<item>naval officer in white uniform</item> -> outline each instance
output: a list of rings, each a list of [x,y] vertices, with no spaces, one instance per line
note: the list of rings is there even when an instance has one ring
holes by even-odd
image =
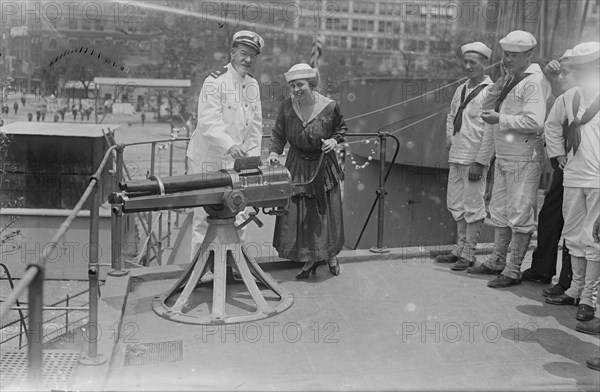
[[[187,153],[190,163],[190,173],[208,173],[233,168],[234,160],[247,156],[260,156],[262,133],[262,113],[259,86],[258,82],[250,73],[259,54],[264,46],[264,39],[252,31],[239,31],[233,35],[230,63],[218,70],[211,73],[204,81],[199,97],[197,126],[191,138]],[[203,208],[195,208],[192,228],[191,257],[193,258],[203,241],[208,225],[206,219],[207,215]],[[248,216],[241,212],[236,219],[238,224]]]

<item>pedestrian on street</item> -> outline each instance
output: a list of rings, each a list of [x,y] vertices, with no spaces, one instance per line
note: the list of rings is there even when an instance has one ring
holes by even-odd
[[[205,79],[200,92],[198,103],[198,124],[191,138],[186,154],[190,161],[190,173],[206,173],[233,168],[235,159],[242,158],[248,155],[260,156],[262,137],[262,112],[258,82],[250,73],[257,58],[264,46],[264,40],[256,33],[249,31],[239,31],[233,35],[230,53],[231,60],[226,66],[213,72]],[[191,258],[195,257],[204,239],[208,227],[207,214],[203,208],[195,208],[192,225]],[[236,216],[236,222],[239,224],[248,218],[248,208]],[[244,237],[245,229],[240,229],[240,237]]]
[[[27,115],[28,121],[31,122],[33,117],[33,115],[30,111]]]
[[[53,118],[53,119],[56,124],[59,120],[59,114],[56,112],[55,111]]]
[[[15,101],[13,105],[13,109],[14,109],[15,116],[17,115],[18,109],[19,107],[18,102]]]
[[[45,118],[47,111],[46,107],[42,107],[41,112],[41,121],[44,122],[45,120]]]
[[[453,263],[451,270],[462,271],[473,265],[475,260],[475,251],[486,215],[484,198],[487,174],[490,165],[490,161],[479,163],[477,159],[483,137],[483,126],[481,120],[481,106],[487,90],[494,84],[491,78],[485,74],[485,65],[493,51],[481,42],[474,42],[462,46],[463,60],[463,68],[467,76],[468,80],[456,89],[446,121],[446,141],[449,152],[449,171],[447,191],[447,207],[457,224],[458,242],[450,254],[437,256],[436,261],[440,263]]]
[[[65,114],[67,109],[63,107],[63,108],[60,109],[59,112],[61,119],[62,122],[64,122],[64,120]]]
[[[269,159],[271,164],[277,164],[286,144],[291,145],[285,164],[291,174],[293,182],[303,182],[315,173],[321,155],[323,154],[323,165],[317,174],[314,185],[303,195],[291,199],[287,213],[276,218],[273,242],[273,246],[281,257],[304,264],[296,279],[305,279],[314,274],[319,263],[326,261],[331,273],[336,276],[341,272],[337,256],[343,247],[344,241],[344,229],[340,183],[343,179],[343,173],[338,163],[335,151],[337,145],[344,142],[347,129],[344,119],[336,102],[316,92],[317,82],[317,70],[303,63],[293,66],[284,75],[293,95],[283,101],[280,107],[272,134]]]
[[[36,119],[39,123],[41,115],[41,111],[40,108],[37,108],[36,111]]]
[[[558,245],[561,238],[564,221],[562,212],[563,198],[563,170],[564,164],[563,160],[564,148],[554,150],[552,145],[547,144],[546,150],[553,169],[553,174],[550,187],[544,198],[543,204],[538,216],[538,233],[537,246],[533,253],[531,268],[524,271],[522,277],[522,281],[533,281],[545,284],[551,283],[552,279],[556,273],[556,269],[558,253]],[[561,94],[577,85],[573,76],[569,58],[572,49],[568,49],[561,59],[550,61],[543,70],[552,85],[560,84],[555,88],[559,93],[554,105],[564,105],[565,101]],[[569,250],[563,240],[562,253],[562,265],[558,284],[543,289],[543,296],[557,296],[563,293],[571,286],[572,273]],[[569,123],[563,123],[562,127],[566,130]]]
[[[72,107],[73,121],[76,121],[77,113],[77,108],[75,104],[73,104]]]
[[[482,274],[497,273],[501,274],[488,282],[488,286],[494,288],[507,287],[520,283],[521,279],[520,268],[535,227],[535,207],[542,168],[545,158],[543,129],[547,111],[547,103],[551,96],[551,87],[538,64],[531,63],[533,49],[538,43],[531,33],[516,29],[499,41],[503,54],[502,62],[507,74],[494,88],[487,98],[494,102],[494,110],[488,110],[485,102],[481,118],[487,124],[480,150],[486,162],[495,151],[495,177],[490,209],[491,217],[495,227],[494,254],[485,263],[468,268],[468,272]]]
[[[594,316],[593,292],[600,282],[600,244],[594,241],[592,234],[595,219],[600,209],[600,150],[600,128],[599,103],[600,79],[598,73],[600,69],[600,44],[595,41],[576,45],[573,49],[570,59],[574,76],[578,86],[567,91],[557,100],[550,113],[546,122],[546,137],[549,151],[553,152],[564,169],[564,196],[563,207],[564,225],[562,234],[570,251],[573,276],[571,285],[563,294],[545,299],[547,303],[559,305],[574,305],[579,300],[579,308],[575,318],[580,321],[590,321]],[[566,121],[568,125],[565,133],[563,126]]]
[[[142,111],[141,114],[141,118],[142,126],[144,126],[146,117],[146,115],[144,111]]]
[[[23,94],[21,98],[21,102],[23,107],[25,107],[26,102],[26,98],[24,94]]]

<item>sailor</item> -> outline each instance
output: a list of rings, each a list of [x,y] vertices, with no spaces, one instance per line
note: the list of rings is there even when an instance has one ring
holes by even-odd
[[[480,117],[485,89],[493,84],[491,78],[484,73],[485,64],[493,51],[480,41],[462,45],[463,67],[468,80],[459,86],[455,92],[446,123],[447,146],[449,150],[449,173],[447,191],[447,207],[457,224],[458,242],[450,254],[437,256],[436,261],[442,263],[453,263],[451,270],[465,270],[475,262],[474,253],[486,214],[484,199],[486,180],[489,163],[485,165],[476,162],[483,136],[483,124]]]
[[[491,217],[495,227],[494,255],[483,264],[469,268],[467,272],[484,274],[495,273],[500,275],[487,283],[489,287],[507,287],[520,283],[521,277],[520,268],[534,230],[535,209],[538,187],[545,155],[544,146],[544,125],[547,109],[547,102],[551,97],[551,87],[539,65],[531,63],[532,53],[537,41],[531,33],[519,29],[511,32],[499,41],[503,52],[502,64],[506,72],[501,89],[485,98],[494,98],[494,109],[484,109],[480,118],[487,124],[479,157],[475,160],[485,166],[494,151],[496,156],[494,185],[490,207]],[[507,249],[511,250],[507,260]]]
[[[222,68],[214,71],[205,79],[199,95],[197,126],[191,138],[187,153],[190,163],[190,173],[207,173],[233,168],[234,160],[247,156],[260,156],[262,135],[262,114],[259,85],[256,79],[250,74],[257,58],[264,46],[264,40],[256,33],[244,30],[234,33],[230,53],[230,62]],[[203,208],[195,208],[194,212],[191,248],[191,258],[195,256],[201,245],[208,227],[207,215]],[[243,212],[237,215],[238,223],[244,220],[246,216]]]
[[[586,42],[574,47],[569,57],[577,86],[567,91],[557,100],[548,117],[545,128],[549,155],[555,156],[564,167],[564,199],[562,208],[564,223],[562,234],[570,251],[572,268],[572,281],[570,287],[562,294],[545,299],[547,303],[559,305],[575,304],[579,297],[579,309],[576,315],[577,320],[586,322],[594,319],[595,304],[592,295],[600,279],[600,244],[594,241],[592,234],[594,223],[600,209],[600,137],[599,96],[600,44],[596,42]],[[600,326],[600,321],[595,318],[595,330],[597,334]],[[590,328],[593,324],[586,324],[578,327]],[[563,127],[565,120],[568,125]]]

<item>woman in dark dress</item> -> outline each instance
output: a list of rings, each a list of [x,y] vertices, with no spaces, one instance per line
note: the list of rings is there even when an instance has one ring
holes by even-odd
[[[326,260],[332,275],[339,275],[340,271],[337,255],[343,247],[344,239],[340,182],[343,178],[343,173],[337,161],[334,149],[339,143],[343,142],[347,129],[342,115],[336,102],[316,92],[316,70],[305,64],[297,64],[284,74],[293,95],[282,102],[271,138],[270,157],[271,164],[279,164],[278,156],[283,153],[286,143],[291,144],[285,165],[290,172],[294,182],[308,182],[317,168],[320,155],[324,153],[323,163],[313,186],[305,195],[295,196],[291,200],[287,214],[277,217],[275,227],[273,245],[278,252],[280,257],[305,263],[296,279],[306,279],[311,273],[316,274],[316,269],[319,262]]]

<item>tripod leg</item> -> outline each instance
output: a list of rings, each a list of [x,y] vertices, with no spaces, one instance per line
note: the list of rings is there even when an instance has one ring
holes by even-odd
[[[213,297],[211,315],[213,322],[220,322],[225,318],[225,314],[227,269],[227,259],[229,251],[227,248],[220,252],[218,256],[215,252],[213,271],[214,276],[213,279]]]
[[[211,255],[214,251],[207,249],[202,249],[202,250],[193,265],[193,269],[191,273],[187,272],[184,274],[184,278],[189,276],[183,290],[179,296],[176,302],[171,309],[172,312],[181,313],[184,306],[188,303],[190,295],[199,283],[201,278],[206,272],[207,263]],[[180,282],[175,286],[180,286]]]
[[[257,310],[264,313],[268,314],[272,312],[272,307],[267,303],[255,282],[254,277],[249,268],[246,261],[246,256],[241,252],[241,258],[239,259],[234,256],[232,251],[232,257],[241,275],[245,285],[251,295],[257,306]]]
[[[263,271],[258,264],[252,257],[248,255],[244,249],[242,249],[243,255],[249,264],[249,266],[252,271],[254,276],[258,277],[258,279],[281,298],[285,297],[287,294],[287,292],[281,288],[277,282],[268,274]]]

